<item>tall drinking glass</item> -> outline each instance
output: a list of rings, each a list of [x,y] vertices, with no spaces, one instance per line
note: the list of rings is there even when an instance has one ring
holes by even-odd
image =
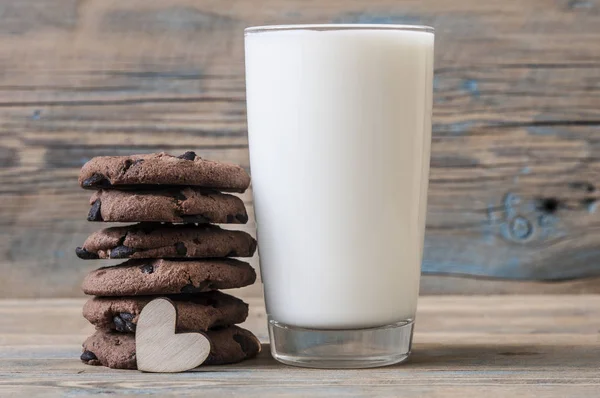
[[[382,366],[403,361],[410,353],[418,294],[423,243],[430,151],[434,33],[430,27],[386,25],[296,25],[247,28],[245,32],[246,74],[250,159],[262,276],[267,310],[272,355],[281,362],[292,365],[323,368],[356,368]]]

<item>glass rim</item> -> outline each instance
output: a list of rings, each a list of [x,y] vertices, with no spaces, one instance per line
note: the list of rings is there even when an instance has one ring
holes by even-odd
[[[384,30],[407,31],[411,31],[434,34],[435,30],[433,27],[422,25],[390,24],[352,24],[348,23],[346,24],[301,24],[279,25],[268,25],[248,27],[244,29],[244,35],[268,32],[285,31],[301,30],[324,31],[349,30]]]

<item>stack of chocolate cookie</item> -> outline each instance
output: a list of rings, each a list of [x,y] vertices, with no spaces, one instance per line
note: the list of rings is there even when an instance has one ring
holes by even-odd
[[[255,356],[260,350],[260,343],[252,333],[234,325],[244,322],[248,314],[248,305],[241,300],[216,290],[242,287],[255,283],[256,273],[250,265],[230,257],[252,257],[256,248],[256,241],[245,232],[226,230],[210,223],[246,223],[248,218],[244,204],[238,197],[224,192],[245,192],[250,182],[248,174],[239,166],[204,160],[191,151],[177,157],[162,153],[157,154],[94,158],[83,166],[78,180],[82,188],[96,190],[90,201],[89,221],[132,222],[136,224],[106,228],[92,234],[75,252],[80,259],[128,259],[120,265],[100,268],[88,274],[82,285],[84,293],[97,296],[85,304],[83,314],[98,330],[84,342],[81,360],[87,364],[130,369],[136,369],[135,342],[134,335],[139,314],[147,303],[158,296],[171,298],[177,310],[177,332],[204,332],[211,342],[211,352],[205,364],[223,364],[236,362]]]

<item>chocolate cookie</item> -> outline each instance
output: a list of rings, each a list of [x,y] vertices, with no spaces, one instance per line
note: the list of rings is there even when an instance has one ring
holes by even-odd
[[[118,188],[131,188],[138,185],[188,185],[209,188],[213,188],[224,191],[243,192],[249,187],[250,177],[244,169],[237,165],[216,162],[202,159],[193,152],[187,152],[179,156],[174,156],[164,153],[148,154],[125,156],[116,156],[96,157],[87,162],[81,169],[79,177],[79,183],[81,187],[94,189],[111,187]]]
[[[231,223],[244,224],[249,220],[243,201],[235,196],[205,189],[185,187],[162,190],[125,191],[113,190],[101,190],[93,194],[90,200],[91,209],[88,215],[88,221],[125,222],[222,223]]]
[[[218,289],[238,288],[253,284],[256,279],[256,272],[249,264],[233,259],[178,260],[152,259],[154,260],[131,260],[119,265],[100,268],[89,273],[85,278],[82,285],[83,292],[89,295],[106,296],[129,296],[198,293]]]
[[[248,234],[242,231],[236,231],[224,230],[217,226],[208,224],[196,225],[192,224],[182,225],[141,223],[127,226],[106,228],[94,233],[88,237],[83,246],[76,249],[76,253],[79,258],[86,259],[109,258],[113,259],[128,258],[196,258],[219,257],[250,257],[254,254],[256,247],[256,241]]]
[[[87,338],[83,345],[83,352],[80,358],[83,362],[89,365],[100,365],[118,369],[136,369],[135,335],[115,332],[96,331],[93,335]],[[211,352],[203,365],[220,365],[234,363],[254,357],[261,351],[261,345],[258,339],[249,331],[235,326],[223,329],[205,331],[205,334],[211,342]]]
[[[166,296],[172,300],[177,310],[177,332],[204,331],[212,328],[228,326],[244,322],[248,314],[248,305],[238,298],[216,291],[192,295],[185,294]],[[133,333],[135,331],[139,315],[146,304],[153,300],[157,296],[140,296],[136,297],[95,297],[84,304],[83,313],[84,317],[98,329]]]

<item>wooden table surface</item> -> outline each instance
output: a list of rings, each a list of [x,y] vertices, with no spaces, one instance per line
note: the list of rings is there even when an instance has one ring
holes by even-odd
[[[271,396],[394,396],[467,397],[471,396],[502,397],[591,397],[600,392],[600,295],[560,296],[536,296],[438,296],[421,298],[419,307],[413,354],[409,362],[401,365],[369,370],[315,370],[289,367],[279,364],[271,358],[267,344],[258,358],[238,365],[205,368],[180,374],[146,374],[135,371],[121,371],[83,365],[78,359],[81,341],[93,330],[80,315],[83,299],[21,300],[0,300],[0,396],[84,396],[135,394],[230,396],[266,397]],[[249,298],[251,314],[245,326],[267,342],[264,307],[261,299]]]

